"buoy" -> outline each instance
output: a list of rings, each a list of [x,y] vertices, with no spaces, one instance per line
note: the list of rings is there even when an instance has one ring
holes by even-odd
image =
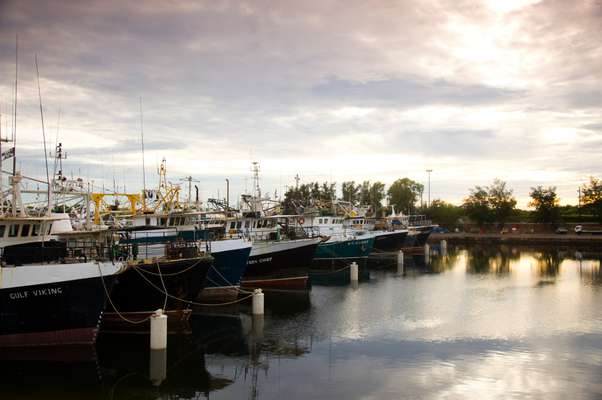
[[[159,386],[166,379],[167,375],[167,349],[163,349],[161,350],[151,350],[150,354],[149,377],[154,386]]]
[[[167,348],[167,315],[163,314],[163,310],[159,308],[156,312],[151,315],[150,322],[150,346],[151,350],[162,350]]]
[[[359,279],[359,268],[357,263],[356,262],[352,262],[350,266],[350,278],[352,282],[357,282]]]
[[[252,314],[255,315],[263,315],[264,313],[264,294],[263,294],[261,289],[255,289],[253,293],[252,300]]]

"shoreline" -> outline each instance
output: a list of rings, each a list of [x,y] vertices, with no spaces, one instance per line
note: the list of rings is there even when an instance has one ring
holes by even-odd
[[[469,244],[473,243],[486,244],[504,243],[511,244],[560,244],[564,245],[577,244],[591,244],[602,245],[602,235],[582,234],[578,235],[574,233],[563,234],[547,233],[508,233],[504,234],[496,233],[434,233],[430,235],[428,242],[433,243],[445,240],[449,243]]]

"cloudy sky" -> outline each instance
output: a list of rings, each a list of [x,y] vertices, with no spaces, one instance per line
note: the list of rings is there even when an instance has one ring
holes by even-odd
[[[53,147],[60,113],[59,138],[68,152],[65,171],[111,186],[114,179],[129,190],[141,188],[140,100],[142,96],[148,186],[154,184],[157,164],[166,157],[171,181],[190,175],[199,180],[203,197],[224,195],[226,177],[230,177],[235,194],[250,188],[250,161],[261,162],[264,191],[281,193],[297,173],[303,181],[380,180],[388,184],[405,175],[426,184],[426,169],[432,169],[432,196],[459,203],[471,186],[489,184],[496,176],[508,182],[523,205],[531,185],[556,185],[563,202],[576,202],[577,187],[591,175],[602,175],[602,1],[529,0],[321,1],[242,2],[214,1],[79,2],[0,1],[0,99],[3,135],[10,136],[15,62],[15,33],[19,38],[19,95],[17,130],[19,163],[27,175],[43,176],[42,136],[33,56],[38,55],[46,132]]]

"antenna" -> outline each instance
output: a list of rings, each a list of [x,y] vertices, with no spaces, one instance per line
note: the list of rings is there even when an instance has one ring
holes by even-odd
[[[13,172],[13,178],[16,174],[16,139],[17,117],[17,110],[18,80],[18,34],[16,34],[15,49],[15,82],[14,105],[14,111],[13,134],[13,169],[12,174]]]
[[[35,56],[35,62],[37,78],[39,100],[41,119],[43,140],[43,144],[45,159],[45,165],[46,173],[48,188],[47,192],[48,200],[48,205],[47,214],[49,215],[51,212],[51,201],[52,203],[51,186],[48,164],[48,155],[46,147],[46,140],[44,124],[43,110],[41,94],[39,74],[38,64],[37,57],[37,53]]]
[[[146,190],[145,167],[144,144],[143,121],[142,97],[142,96],[140,96],[140,126],[141,140],[142,160],[142,164],[143,186],[143,194],[142,198],[143,204],[143,212],[147,211],[146,210],[146,194],[147,196]]]
[[[183,181],[188,182],[188,206],[189,210],[191,208],[192,182],[196,182],[200,183],[200,181],[198,180],[194,180],[192,176],[187,176],[189,177],[181,178],[180,181]]]
[[[0,215],[1,217],[4,213],[4,207],[3,188],[2,186],[3,182],[2,161],[3,161],[2,144],[3,140],[2,135],[2,117],[1,108],[0,110]]]
[[[59,106],[57,118],[57,124],[55,142],[55,158],[53,168],[53,173],[52,175],[54,180],[57,173],[57,167],[59,168],[58,175],[59,180],[62,180],[62,156],[61,151],[58,140],[59,136],[59,132],[60,122],[61,110]]]

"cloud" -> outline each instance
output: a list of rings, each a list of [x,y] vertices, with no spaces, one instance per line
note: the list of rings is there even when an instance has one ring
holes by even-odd
[[[139,159],[140,100],[142,96],[146,147],[149,166],[166,157],[176,175],[196,174],[216,186],[220,173],[241,177],[232,189],[242,191],[251,157],[262,162],[266,191],[281,190],[295,174],[341,181],[348,178],[390,181],[401,175],[424,181],[424,168],[433,167],[446,182],[439,196],[457,200],[470,187],[497,176],[520,188],[524,188],[542,178],[563,188],[562,198],[575,199],[575,188],[584,175],[596,174],[602,167],[595,156],[601,145],[596,135],[602,122],[600,84],[602,80],[602,12],[599,0],[568,3],[558,0],[512,2],[503,7],[489,1],[310,2],[145,2],[55,2],[0,1],[0,102],[4,132],[11,129],[5,114],[11,110],[14,73],[14,34],[18,31],[20,52],[18,137],[20,145],[35,152],[41,145],[41,132],[33,56],[38,54],[48,142],[54,142],[59,107],[61,114],[59,137],[80,169],[106,164],[97,174],[110,183],[109,160],[124,171],[133,188],[140,175],[133,172]],[[380,165],[382,159],[407,161]],[[528,190],[517,188],[518,196],[526,196]]]

